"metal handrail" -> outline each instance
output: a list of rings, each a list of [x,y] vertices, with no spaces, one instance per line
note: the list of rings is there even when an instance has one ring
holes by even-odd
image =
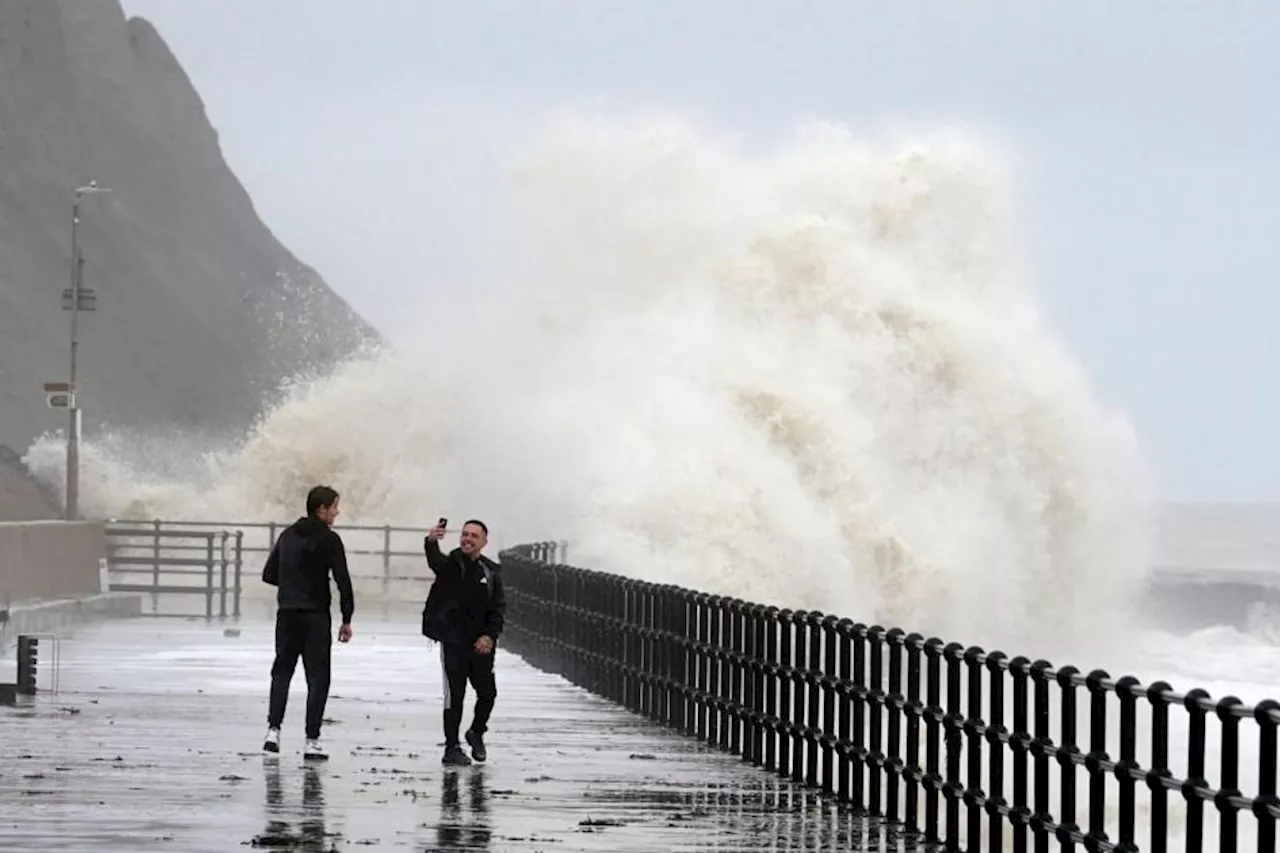
[[[152,592],[153,597],[170,591],[171,585],[162,584],[162,575],[191,575],[194,568],[207,567],[212,559],[219,580],[207,578],[206,587],[193,587],[223,601],[229,590],[235,594],[234,614],[239,616],[244,560],[250,555],[265,556],[273,548],[279,533],[295,522],[260,521],[237,523],[213,521],[150,519],[111,519],[107,521],[109,567],[118,572],[151,567],[150,584],[129,584],[128,591]],[[435,577],[427,569],[421,547],[409,550],[395,540],[397,536],[412,535],[425,536],[429,529],[397,525],[335,524],[335,531],[348,537],[344,544],[353,580],[377,580],[381,582],[383,596],[390,596],[392,583],[412,582],[431,583]],[[228,545],[219,548],[220,558],[210,557],[209,537],[234,537],[234,558],[223,553]],[[361,535],[375,535],[382,539],[376,548],[361,540]],[[405,568],[405,561],[419,561],[422,567],[418,573]],[[231,567],[235,570],[234,587],[225,577]],[[373,560],[378,561],[379,570],[370,571]],[[227,608],[220,604],[219,613],[224,616]],[[205,611],[213,612],[211,603]]]
[[[1080,844],[1097,851],[1137,851],[1137,792],[1150,791],[1152,844],[1163,841],[1171,794],[1179,794],[1187,809],[1188,849],[1200,849],[1204,805],[1209,803],[1220,813],[1219,850],[1237,851],[1237,821],[1256,817],[1258,851],[1276,850],[1278,740],[1280,703],[1269,699],[1252,706],[1231,695],[1217,700],[1200,688],[1180,693],[1161,680],[1146,686],[1135,679],[1029,659],[813,611],[787,609],[565,565],[554,542],[508,548],[500,554],[508,602],[506,645],[537,667],[558,673],[580,686],[754,764],[825,792],[952,849],[976,850],[984,831],[989,851],[1001,850],[1006,829],[1019,849],[1047,850],[1050,844]],[[1170,754],[1172,711],[1185,710],[1188,768],[1183,779],[1175,775]],[[1206,721],[1220,724],[1221,778],[1216,786],[1206,779]],[[1238,771],[1246,761],[1258,768],[1257,795],[1241,792]],[[1109,711],[1119,704],[1119,756],[1108,750]],[[1107,836],[1107,805],[1118,806],[1119,839]],[[1149,705],[1152,731],[1139,738],[1138,711]],[[1259,738],[1256,753],[1241,748],[1242,736],[1250,729]],[[1076,769],[1086,770],[1085,792],[1076,790]],[[1119,784],[1118,804],[1107,800],[1112,779]],[[1141,764],[1137,750],[1149,744],[1152,757]],[[1061,789],[1050,801],[1049,784],[1061,777]]]
[[[154,598],[161,594],[187,594],[205,596],[205,618],[213,618],[213,600],[218,597],[220,619],[227,616],[227,598],[229,591],[233,597],[231,615],[238,618],[241,612],[243,553],[243,531],[192,529],[195,525],[187,524],[177,528],[164,528],[160,522],[144,528],[111,522],[106,525],[109,588],[114,591],[150,593]],[[147,567],[151,569],[150,584],[115,582],[110,580],[110,574],[136,574]],[[195,576],[204,575],[204,586],[162,583],[162,575]],[[199,545],[172,545],[172,541],[203,540]],[[203,552],[203,558],[175,556],[174,552],[182,553]],[[128,550],[150,551],[144,555],[121,554]]]
[[[203,545],[175,543],[170,532],[199,534],[205,531],[237,530],[242,535],[247,531],[266,531],[265,544],[241,541],[238,547],[241,560],[246,554],[266,555],[274,546],[278,534],[294,522],[259,521],[238,522],[155,519],[109,519],[107,528],[113,535],[141,540],[150,539],[153,555],[163,551],[177,553],[203,550]],[[421,549],[407,550],[394,546],[394,536],[409,534],[425,536],[429,528],[392,525],[340,524],[334,524],[334,530],[341,534],[372,534],[381,536],[380,547],[362,547],[359,542],[344,542],[347,555],[354,558],[376,558],[380,560],[380,574],[365,573],[350,565],[353,578],[380,579],[383,595],[389,595],[391,582],[418,580],[429,583],[434,577],[424,570],[420,576],[393,570],[393,563],[405,560],[424,560]],[[139,542],[131,547],[144,548]]]

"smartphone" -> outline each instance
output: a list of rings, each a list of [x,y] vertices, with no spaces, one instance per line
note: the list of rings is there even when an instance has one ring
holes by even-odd
[[[447,529],[447,518],[441,517],[438,522],[438,526],[443,529]]]

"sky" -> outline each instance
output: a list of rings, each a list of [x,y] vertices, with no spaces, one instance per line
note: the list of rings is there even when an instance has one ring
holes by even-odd
[[[406,310],[405,293],[443,299],[467,252],[484,251],[476,193],[492,176],[492,157],[548,111],[567,103],[677,110],[761,142],[782,136],[806,119],[825,119],[857,128],[900,119],[977,128],[1007,149],[1015,176],[1021,233],[1046,319],[1087,372],[1098,396],[1130,417],[1157,472],[1161,496],[1168,500],[1280,502],[1280,391],[1267,345],[1280,315],[1280,287],[1267,238],[1280,224],[1280,117],[1273,91],[1280,74],[1280,3],[1188,0],[1049,3],[808,0],[804,3],[745,0],[451,0],[124,0],[125,12],[152,20],[193,80],[219,133],[224,154],[275,235],[391,337],[411,334],[419,319]]]

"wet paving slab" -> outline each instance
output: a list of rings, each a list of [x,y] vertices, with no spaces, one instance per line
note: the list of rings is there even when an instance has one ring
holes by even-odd
[[[408,622],[357,626],[356,640],[333,650],[333,686],[324,736],[329,762],[302,761],[304,684],[301,666],[295,676],[279,757],[261,753],[273,627],[266,621],[244,624],[146,618],[101,623],[61,638],[58,692],[53,694],[52,647],[40,648],[40,695],[0,710],[0,849],[7,851],[457,850],[484,851],[915,851],[895,832],[807,790],[666,730],[500,651],[497,666],[499,695],[488,738],[488,762],[463,768],[441,767],[441,679],[437,654]]]

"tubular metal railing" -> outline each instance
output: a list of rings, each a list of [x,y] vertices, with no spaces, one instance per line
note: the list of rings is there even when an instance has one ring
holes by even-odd
[[[1218,853],[1249,849],[1274,853],[1280,804],[1276,791],[1279,704],[1271,699],[1252,707],[1231,696],[1214,701],[1204,689],[1178,694],[1163,680],[1152,684],[1015,656],[816,612],[788,610],[558,564],[554,542],[505,549],[500,556],[509,607],[505,646],[531,663],[663,724],[863,810],[904,825],[908,832],[956,851],[1083,849],[1094,851],[1204,851],[1207,805],[1216,810]],[[1217,784],[1208,782],[1207,746],[1217,754]],[[1178,774],[1171,751],[1181,740],[1187,768]],[[1248,795],[1242,791],[1241,772],[1257,772]],[[1209,740],[1205,723],[1216,718],[1219,737]]]
[[[112,590],[150,594],[156,609],[152,615],[189,616],[185,613],[159,613],[162,595],[205,595],[205,615],[210,618],[216,613],[220,617],[241,615],[246,579],[251,595],[263,596],[259,580],[262,568],[280,533],[293,522],[219,522],[151,519],[147,520],[110,520],[107,525],[109,582]],[[379,593],[391,602],[423,598],[434,577],[427,569],[421,543],[427,528],[338,524],[333,527],[343,538],[349,569],[359,596]]]
[[[228,595],[232,596],[230,616],[240,617],[243,586],[243,532],[239,531],[163,527],[159,525],[112,522],[106,527],[107,543],[108,584],[111,591],[150,594],[155,600],[161,595],[202,595],[205,599],[205,617],[212,618],[214,614],[214,600],[218,600],[218,617],[228,617]]]
[[[425,528],[340,524],[333,527],[343,538],[352,580],[379,581],[383,595],[390,594],[394,582],[421,582],[432,577],[425,570],[421,539],[427,532]],[[131,537],[152,537],[153,552],[164,552],[179,556],[184,552],[199,551],[204,545],[199,542],[162,541],[169,531],[208,532],[218,535],[225,531],[239,536],[236,553],[242,564],[247,565],[251,578],[256,578],[279,535],[292,522],[210,522],[154,519],[141,521],[111,521],[111,528],[128,532]]]

